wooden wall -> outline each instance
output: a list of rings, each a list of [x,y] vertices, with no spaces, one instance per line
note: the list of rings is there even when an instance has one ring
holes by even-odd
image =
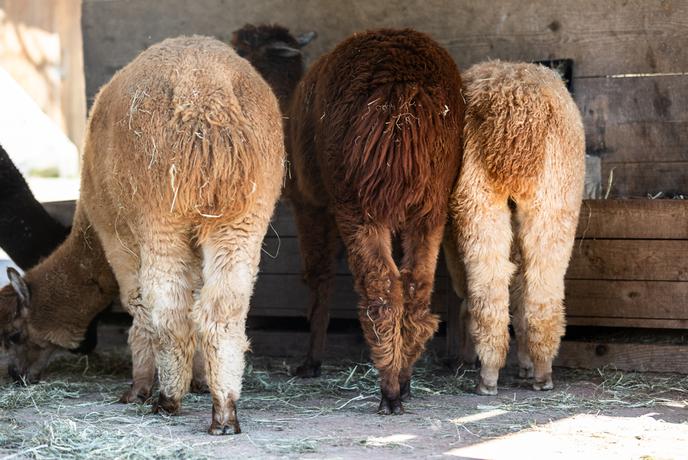
[[[317,30],[319,37],[309,48],[310,57],[316,57],[353,32],[376,27],[413,27],[430,34],[448,49],[462,68],[489,58],[532,60],[552,58],[574,58],[574,87],[576,99],[584,115],[589,153],[601,156],[603,184],[614,169],[611,196],[643,196],[660,191],[688,193],[688,45],[688,2],[676,0],[543,0],[523,1],[501,0],[478,2],[470,0],[388,0],[373,2],[366,0],[341,1],[337,0],[159,0],[84,0],[82,21],[88,98],[92,98],[99,86],[143,49],[165,37],[195,33],[228,39],[232,31],[245,23],[280,22],[295,31]]]
[[[194,33],[216,36],[227,41],[232,31],[247,23],[279,22],[297,32],[316,30],[320,37],[306,49],[312,60],[355,31],[378,27],[412,27],[430,34],[450,51],[462,69],[490,57],[526,61],[556,58],[574,59],[574,95],[584,117],[588,154],[601,156],[603,189],[612,170],[610,197],[641,196],[661,191],[688,193],[688,6],[688,2],[675,0],[543,0],[523,1],[501,0],[478,2],[467,0],[386,0],[375,2],[367,0],[198,0],[191,2],[184,0],[84,0],[82,15],[87,95],[90,102],[99,87],[140,51],[166,37]],[[290,213],[283,206],[278,210],[274,226],[280,237],[280,249],[276,260],[264,255],[261,273],[254,298],[253,314],[302,315],[307,301],[307,291],[300,283],[298,249]],[[333,316],[354,316],[350,277],[340,256]],[[434,305],[441,312],[453,301],[445,274],[439,274]],[[266,238],[265,249],[274,255],[279,240],[273,235]]]

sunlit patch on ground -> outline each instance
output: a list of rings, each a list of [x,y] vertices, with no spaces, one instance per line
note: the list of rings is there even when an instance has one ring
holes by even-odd
[[[583,458],[626,459],[636,458],[649,459],[676,459],[685,458],[688,453],[688,423],[669,423],[655,417],[661,414],[649,413],[638,417],[614,417],[598,415],[582,414],[556,421],[492,440],[449,450],[446,455],[468,458],[508,459],[521,458],[518,453],[525,455],[530,459],[543,459],[564,458],[579,459]]]

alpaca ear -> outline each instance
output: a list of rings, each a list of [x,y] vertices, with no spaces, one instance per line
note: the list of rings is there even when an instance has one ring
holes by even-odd
[[[17,315],[23,315],[24,312],[28,307],[30,303],[30,294],[28,286],[25,281],[16,269],[9,267],[7,269],[7,275],[10,281],[12,287],[16,293],[20,301],[18,307]]]
[[[283,42],[276,42],[267,46],[266,48],[271,54],[276,55],[282,57],[295,57],[301,55],[300,49],[292,47],[287,44]]]
[[[317,38],[317,32],[313,31],[309,31],[311,32],[306,32],[301,34],[297,37],[296,38],[298,44],[300,48],[304,47],[316,38]]]

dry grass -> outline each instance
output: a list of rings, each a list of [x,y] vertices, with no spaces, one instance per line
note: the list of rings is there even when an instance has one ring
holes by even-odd
[[[48,382],[26,387],[5,383],[0,386],[0,456],[8,453],[24,458],[78,458],[102,456],[110,458],[205,458],[212,446],[231,444],[235,438],[210,438],[199,434],[210,411],[209,395],[188,395],[183,404],[185,417],[151,417],[149,406],[122,405],[115,403],[129,378],[129,359],[125,353],[100,353],[87,359],[70,356],[59,359],[47,370]],[[411,391],[417,397],[412,404],[438,414],[446,411],[447,397],[453,395],[478,411],[498,410],[513,416],[499,421],[488,419],[461,429],[477,431],[482,436],[493,436],[526,428],[536,414],[548,413],[556,418],[581,413],[600,413],[621,408],[653,407],[670,403],[688,408],[688,376],[626,373],[608,369],[595,371],[577,371],[557,369],[555,376],[558,386],[555,391],[542,393],[516,391],[528,384],[506,375],[498,397],[486,400],[469,394],[476,377],[474,370],[451,371],[427,357],[416,369]],[[278,359],[253,358],[247,367],[239,413],[251,413],[244,421],[255,426],[244,439],[269,455],[301,455],[316,452],[321,444],[337,445],[338,437],[298,436],[288,431],[292,423],[342,413],[363,416],[372,412],[376,406],[379,392],[377,371],[367,362],[343,361],[324,365],[322,378],[301,380],[290,376],[286,362]],[[280,435],[267,437],[256,433],[256,426],[286,428]]]

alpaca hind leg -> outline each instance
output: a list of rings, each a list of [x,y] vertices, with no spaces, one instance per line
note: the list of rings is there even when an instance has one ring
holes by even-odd
[[[439,323],[438,315],[432,313],[430,303],[435,277],[436,265],[443,234],[445,219],[443,213],[436,219],[425,218],[423,223],[409,226],[402,232],[403,258],[401,272],[401,277],[404,296],[404,310],[402,320],[403,352],[404,360],[400,374],[400,389],[403,399],[410,397],[410,385],[413,366],[424,350],[427,342],[437,330]]]
[[[479,394],[490,395],[497,394],[497,386],[499,371],[505,364],[509,341],[508,325],[509,321],[509,284],[515,268],[509,259],[512,236],[510,213],[505,197],[473,194],[459,189],[461,193],[458,198],[464,207],[456,227],[460,233],[460,245],[465,256],[468,292],[468,312],[471,318],[470,327],[481,366],[480,381],[476,389]]]
[[[139,260],[132,248],[126,247],[121,238],[131,241],[129,227],[122,225],[116,231],[106,228],[98,233],[109,263],[118,282],[120,298],[120,302],[133,318],[133,322],[128,334],[128,342],[132,357],[132,383],[129,389],[125,391],[119,399],[120,403],[142,403],[150,399],[156,373],[154,353],[152,348],[153,334],[151,327],[149,310],[142,302],[139,280]]]
[[[578,214],[577,210],[561,209],[549,209],[539,201],[535,204],[519,206],[518,215],[520,227],[519,232],[519,244],[521,249],[523,272],[523,320],[526,325],[526,339],[525,344],[532,360],[534,377],[533,388],[537,390],[547,390],[553,388],[552,373],[552,362],[558,351],[561,338],[565,332],[564,297],[564,279],[573,246]]]
[[[528,379],[533,378],[533,363],[530,357],[528,345],[528,330],[525,312],[523,295],[524,287],[524,278],[522,268],[519,268],[515,276],[511,289],[511,299],[512,323],[514,328],[517,350],[517,355],[519,367],[518,374],[519,378]]]
[[[189,238],[183,228],[177,228],[173,225],[164,224],[165,231],[155,232],[141,250],[141,273],[140,278],[143,303],[150,306],[150,323],[154,332],[153,346],[160,387],[160,394],[153,408],[154,412],[164,412],[170,414],[177,414],[180,408],[181,399],[188,390],[192,372],[192,362],[195,346],[195,336],[189,316],[193,302],[192,290],[193,286],[190,268],[193,264],[194,255],[189,245]]]
[[[143,403],[147,401],[151,398],[152,390],[155,380],[156,369],[153,348],[152,334],[150,330],[146,330],[140,319],[134,318],[132,326],[129,331],[128,342],[131,351],[132,359],[132,386],[121,397],[119,401],[122,403],[132,403],[136,402]]]
[[[353,217],[361,213],[348,212],[337,219],[341,234],[347,249],[349,265],[354,276],[355,286],[360,298],[359,303],[359,317],[365,338],[370,348],[372,360],[379,371],[382,397],[378,412],[385,414],[400,414],[404,412],[400,397],[399,374],[402,366],[403,342],[401,331],[401,320],[403,312],[403,298],[399,272],[392,258],[391,233],[388,228],[360,222]]]
[[[467,364],[471,366],[475,366],[478,359],[470,332],[470,318],[468,304],[465,267],[462,254],[457,247],[456,240],[453,229],[448,225],[446,227],[442,246],[445,260],[455,294],[460,298],[458,320],[459,318],[458,331],[459,346],[458,355],[459,361]],[[449,308],[458,308],[450,306]]]
[[[334,265],[338,242],[336,226],[333,216],[324,208],[316,207],[306,203],[294,201],[294,206],[304,271],[304,279],[311,292],[312,302],[308,312],[308,316],[310,327],[310,340],[308,353],[304,362],[296,369],[295,374],[300,377],[319,377],[326,343],[327,330],[329,322],[329,311],[328,304],[334,279],[335,269]]]
[[[205,361],[206,377],[212,399],[212,417],[209,433],[215,436],[241,432],[236,407],[236,403],[240,396],[244,369],[244,355],[249,345],[245,332],[245,324],[261,251],[262,237],[268,222],[264,223],[262,232],[257,231],[254,224],[242,222],[233,225],[224,226],[213,233],[201,244],[203,253],[203,284],[198,301],[194,306],[193,316],[199,333],[199,340]]]

